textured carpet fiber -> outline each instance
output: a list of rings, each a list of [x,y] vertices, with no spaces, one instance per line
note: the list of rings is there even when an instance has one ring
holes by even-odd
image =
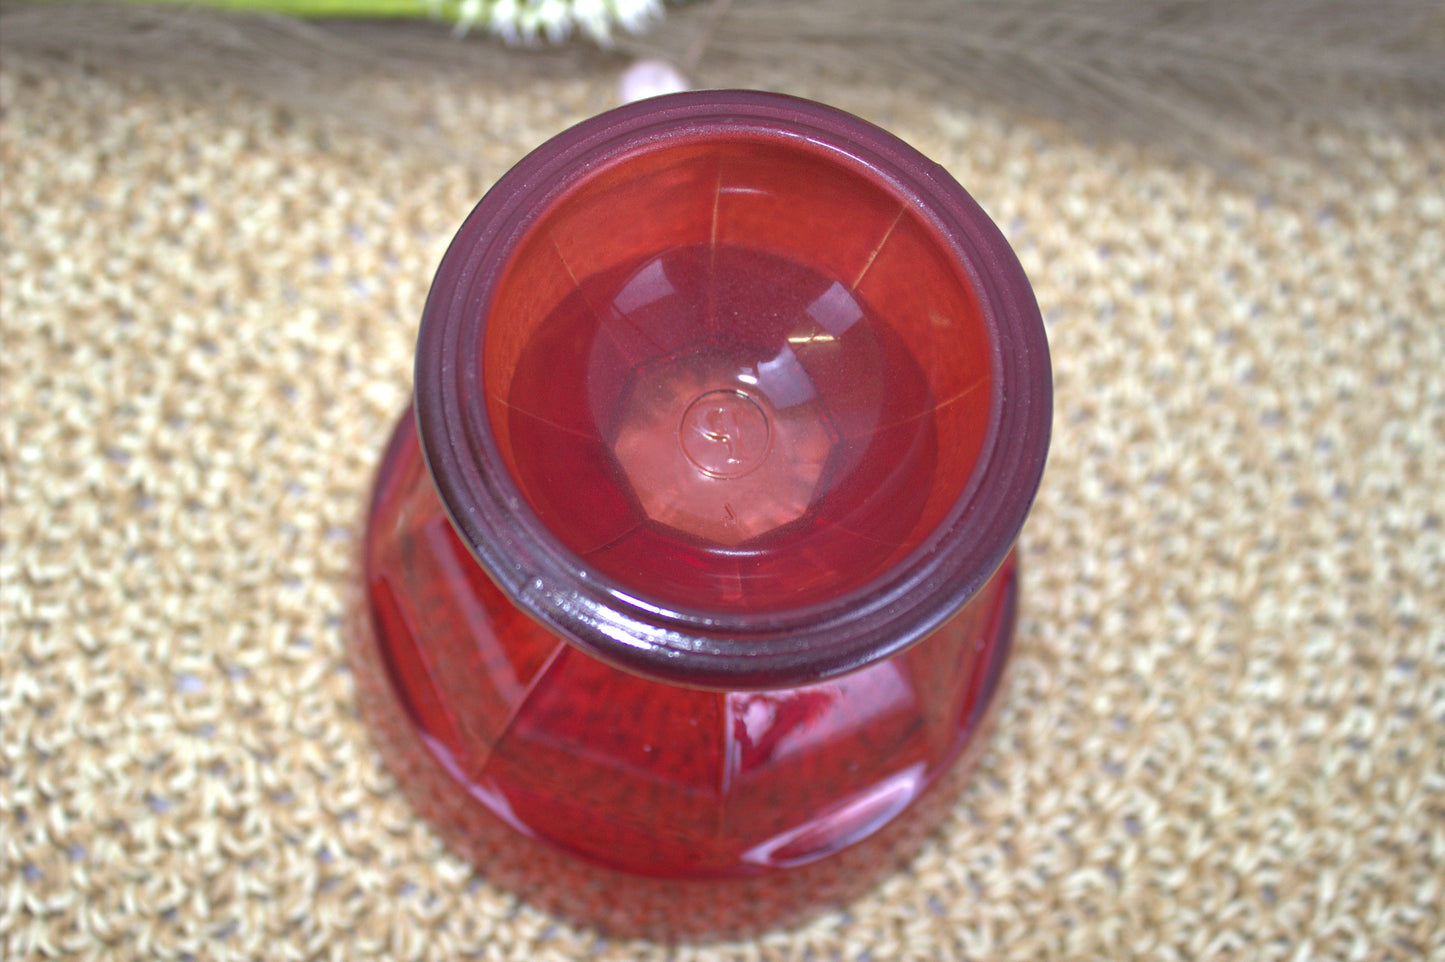
[[[999,119],[972,106],[783,77],[736,77],[818,97],[877,120],[946,165],[999,221],[1034,279],[1055,351],[1057,410],[1051,464],[1024,538],[1025,592],[1017,655],[995,738],[949,819],[902,872],[846,910],[752,942],[674,947],[603,940],[523,905],[448,854],[405,805],[359,723],[339,633],[350,556],[370,469],[407,393],[415,327],[431,274],[454,228],[495,177],[549,134],[612,103],[613,72],[502,84],[381,86],[417,111],[432,141],[391,143],[360,125],[285,111],[239,93],[205,97],[64,64],[9,62],[0,73],[0,238],[3,674],[0,678],[0,954],[9,959],[757,959],[770,960],[1443,959],[1445,947],[1445,141],[1415,135],[1318,133],[1324,167],[1277,165],[1246,189],[1200,169]]]

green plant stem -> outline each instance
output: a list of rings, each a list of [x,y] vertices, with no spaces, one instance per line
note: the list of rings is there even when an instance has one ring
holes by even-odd
[[[357,18],[380,19],[431,18],[442,12],[441,5],[435,5],[425,0],[127,0],[134,3],[161,3],[176,6],[202,6],[226,10],[276,14],[300,18]]]

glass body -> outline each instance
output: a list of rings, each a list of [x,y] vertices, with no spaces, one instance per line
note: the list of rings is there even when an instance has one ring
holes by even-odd
[[[756,92],[708,92],[649,100],[591,120],[547,143],[501,180],[466,221],[440,267],[422,322],[415,401],[386,448],[369,512],[352,650],[365,710],[389,763],[420,810],[488,876],[575,918],[624,935],[731,935],[784,921],[861,890],[941,814],[993,704],[1014,621],[1017,580],[1013,546],[1042,472],[1051,406],[1047,352],[1029,285],[996,229],[947,175],[883,131],[823,106]]]

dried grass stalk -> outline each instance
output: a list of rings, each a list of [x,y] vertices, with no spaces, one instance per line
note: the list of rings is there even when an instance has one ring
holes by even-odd
[[[1240,153],[1259,143],[1276,146],[1281,126],[1300,119],[1331,123],[1375,122],[1388,114],[1408,122],[1439,122],[1445,114],[1445,4],[1430,0],[995,0],[734,0],[726,15],[711,23],[704,9],[679,8],[645,37],[621,39],[618,45],[636,55],[679,58],[706,39],[703,79],[732,63],[788,63],[825,77],[912,84],[935,96],[948,95],[1056,119],[1078,130],[1193,151]]]
[[[327,109],[364,123],[374,111],[337,93],[359,76],[455,72],[519,78],[594,67],[619,54],[665,58],[690,68],[702,84],[724,84],[744,69],[782,65],[827,79],[915,86],[921,96],[952,97],[1057,120],[1092,137],[1120,137],[1214,160],[1285,148],[1298,122],[1353,123],[1387,120],[1439,125],[1445,100],[1445,6],[1434,0],[966,0],[701,0],[668,8],[668,17],[643,37],[619,37],[611,55],[581,43],[521,51],[480,39],[456,39],[439,24],[308,22],[272,15],[237,16],[210,10],[138,4],[12,4],[0,7],[0,49],[140,71],[173,80],[220,79],[303,107]],[[375,123],[395,133],[396,117]]]

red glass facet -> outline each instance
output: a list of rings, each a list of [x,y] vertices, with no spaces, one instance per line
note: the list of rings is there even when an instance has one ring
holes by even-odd
[[[364,587],[352,647],[364,706],[388,760],[419,809],[484,872],[550,907],[611,931],[656,935],[739,934],[858,892],[938,817],[991,705],[1012,630],[1016,582],[1012,545],[1043,467],[1049,404],[1047,353],[1028,285],[995,229],[950,179],[883,132],[827,108],[773,95],[718,92],[665,98],[581,124],[524,161],[474,210],[442,264],[422,323],[416,413],[401,420],[383,460],[366,525]]]
[[[521,613],[485,575],[457,536],[425,471],[412,417],[403,418],[387,452],[368,525],[365,571],[371,621],[359,624],[353,645],[365,703],[387,758],[413,800],[480,869],[562,913],[613,932],[659,936],[736,934],[785,920],[855,893],[897,862],[899,833],[915,837],[931,827],[942,809],[910,806],[961,760],[983,720],[1006,654],[1016,579],[1011,558],[975,600],[929,637],[895,658],[813,685],[755,691],[696,690],[649,680],[586,655]],[[875,840],[871,856],[830,865],[827,857],[873,836],[906,812],[911,818]],[[536,872],[538,842],[581,859]],[[620,873],[669,880],[662,888]],[[784,869],[800,877],[759,878]]]

